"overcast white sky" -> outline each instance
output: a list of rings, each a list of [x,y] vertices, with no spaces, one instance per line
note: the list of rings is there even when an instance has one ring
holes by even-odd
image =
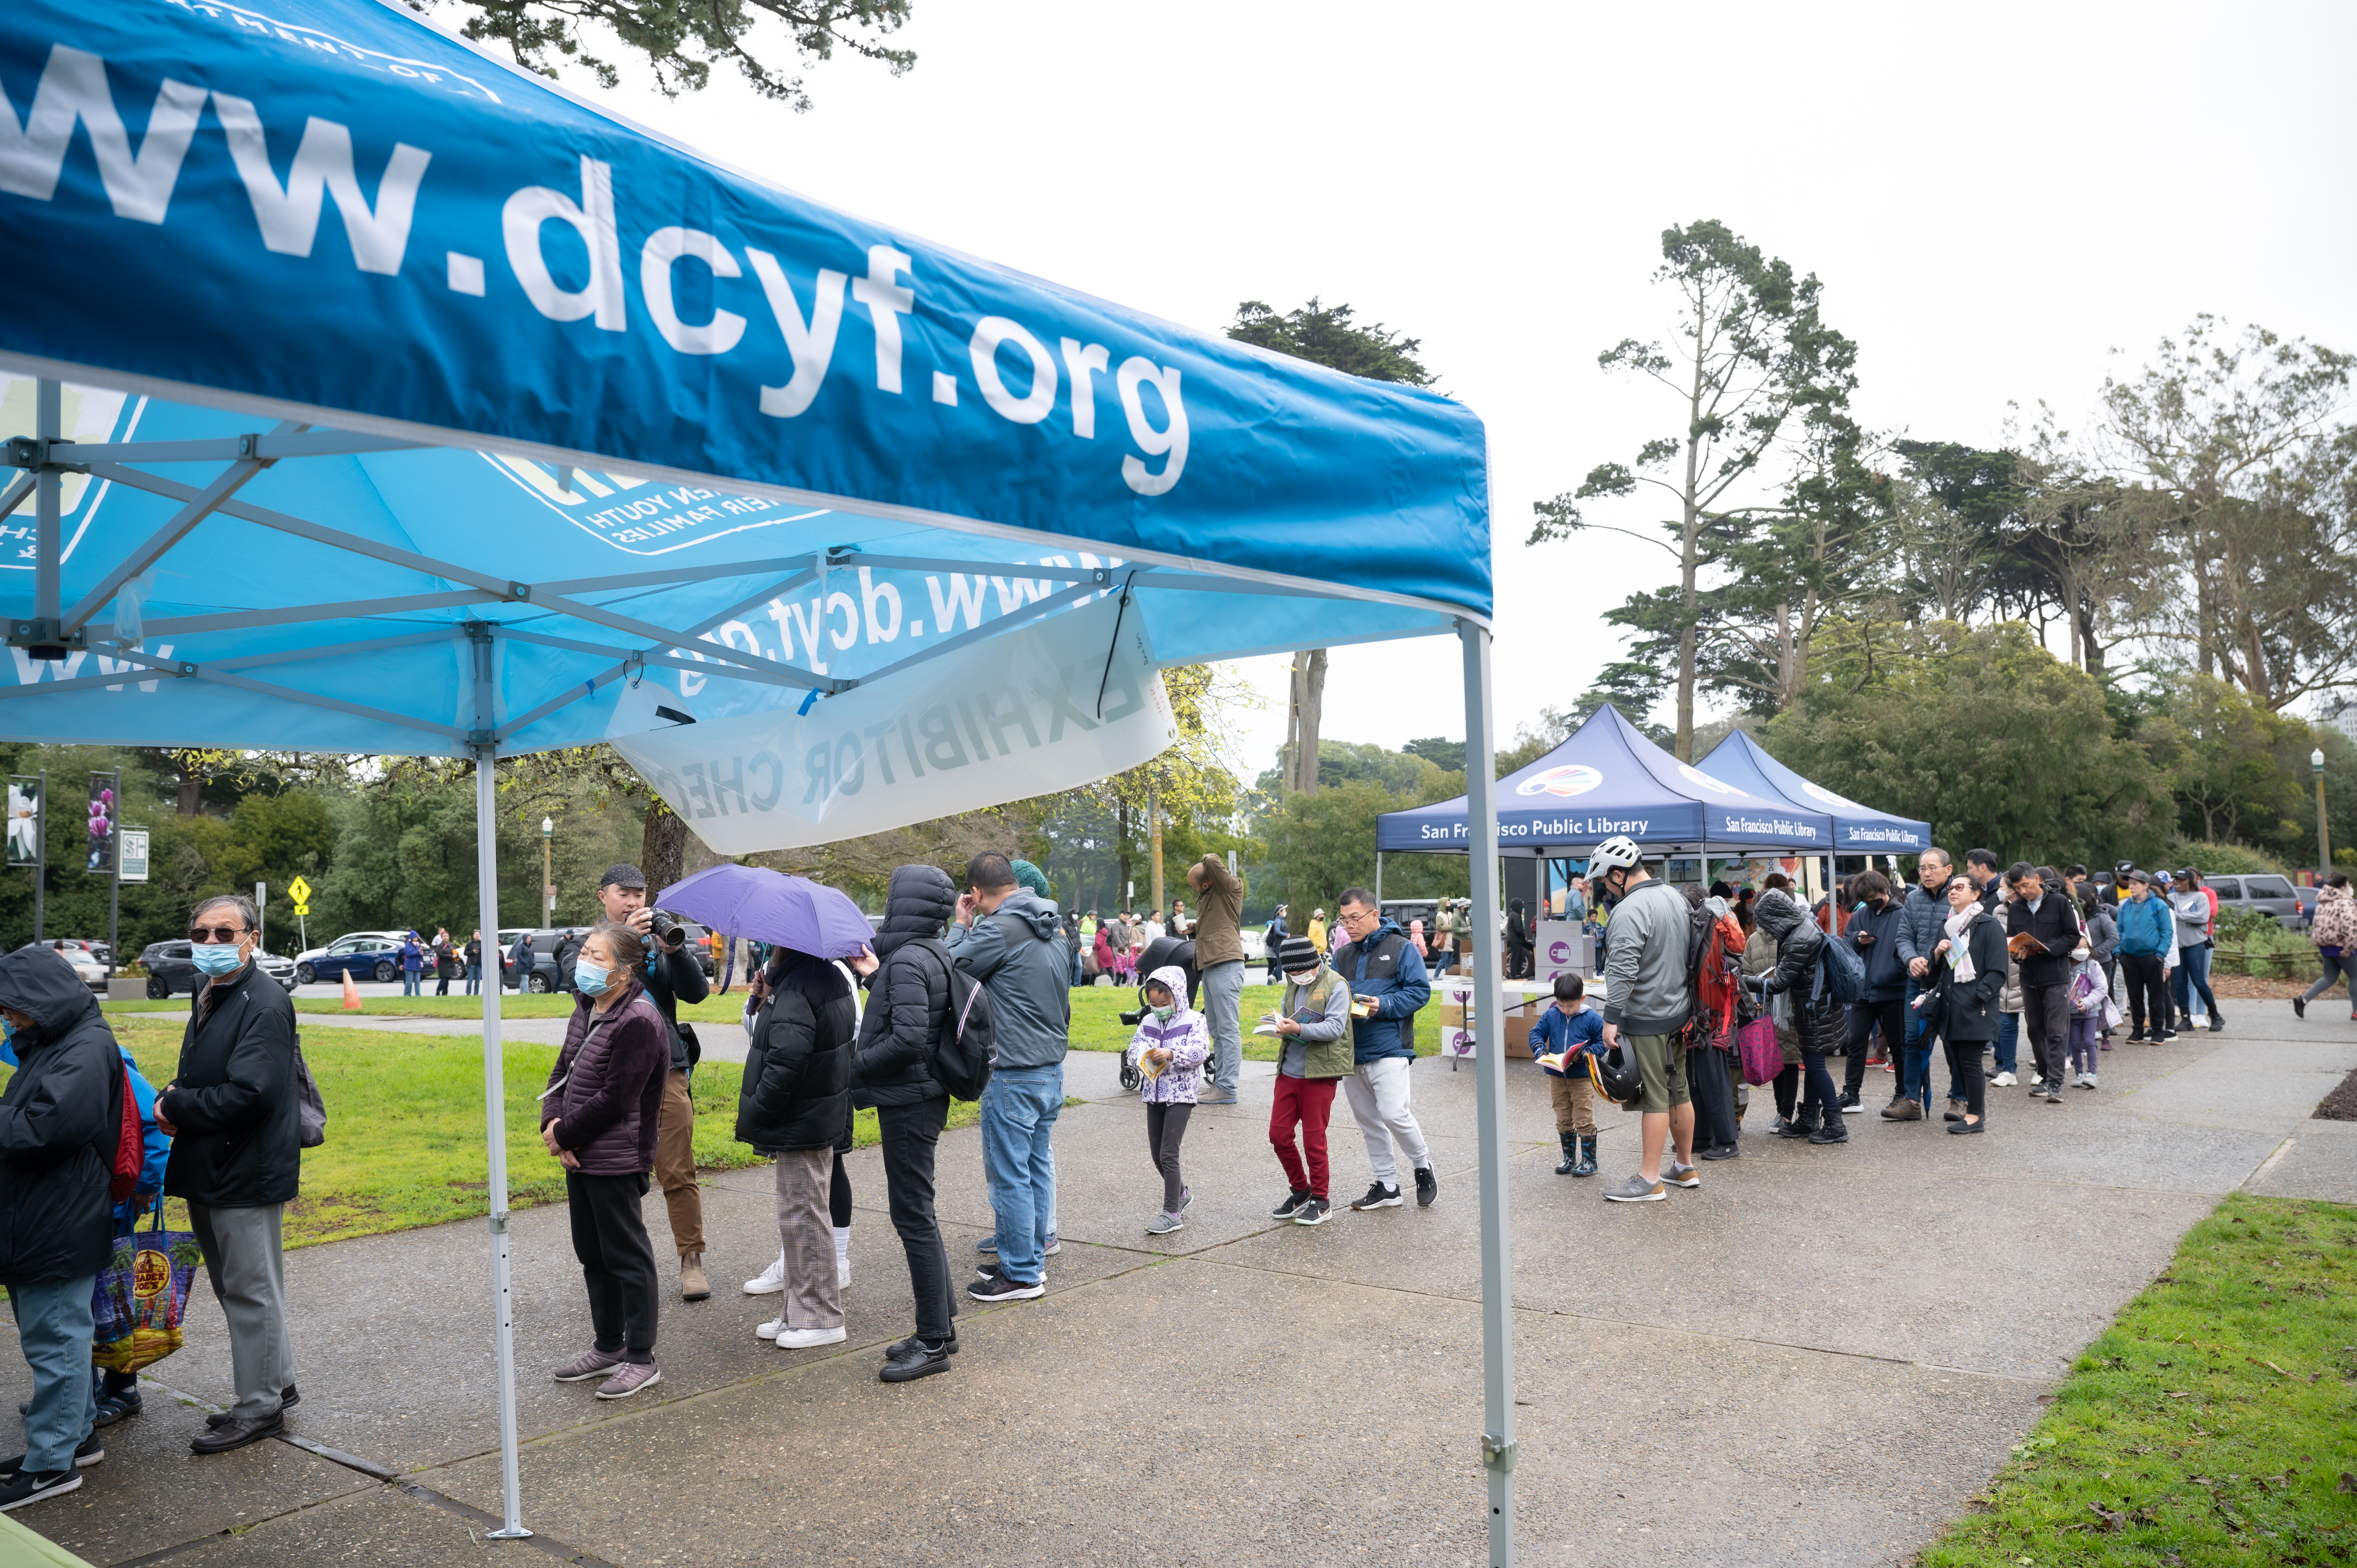
[[[599,102],[816,199],[1208,331],[1224,328],[1243,298],[1289,309],[1314,293],[1419,338],[1443,387],[1485,418],[1492,445],[1500,729],[1576,698],[1616,647],[1598,611],[1667,579],[1668,556],[1610,534],[1526,550],[1531,504],[1677,424],[1674,408],[1597,370],[1597,351],[1623,337],[1666,334],[1672,301],[1648,283],[1664,226],[1715,216],[1824,283],[1827,317],[1861,344],[1859,413],[1875,427],[1993,443],[2012,402],[2045,400],[2083,426],[2105,371],[2203,310],[2356,349],[2352,67],[2357,8],[2327,5],[1985,5],[1968,7],[1432,5],[916,0],[910,75],[844,58],[808,73],[817,108],[800,117],[759,100],[718,67],[710,91],[669,102],[637,82]],[[1455,643],[1433,639],[1335,651],[1324,733],[1383,744],[1465,733]],[[1283,728],[1283,659],[1250,666],[1273,700],[1236,744],[1246,775],[1270,765]],[[1635,500],[1589,516],[1641,529],[1658,510]]]

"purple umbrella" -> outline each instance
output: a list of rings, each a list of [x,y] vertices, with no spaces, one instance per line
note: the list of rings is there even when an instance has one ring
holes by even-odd
[[[856,956],[873,940],[873,929],[866,917],[845,893],[813,881],[764,868],[723,864],[706,868],[662,890],[654,901],[662,908],[685,916],[724,934],[779,945],[824,959]]]

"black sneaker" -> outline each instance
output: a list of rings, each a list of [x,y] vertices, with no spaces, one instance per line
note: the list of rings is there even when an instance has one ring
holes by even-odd
[[[102,1442],[94,1432],[78,1445],[72,1456],[72,1467],[79,1468],[88,1467],[102,1461],[106,1456]],[[0,1460],[0,1477],[12,1477],[20,1473],[26,1455],[19,1454]]]
[[[9,1511],[43,1498],[79,1488],[83,1483],[79,1469],[70,1468],[45,1474],[21,1471],[8,1477],[5,1484],[0,1484],[0,1512]]]
[[[1280,1220],[1292,1219],[1303,1205],[1312,1196],[1306,1190],[1297,1190],[1290,1193],[1285,1200],[1270,1211],[1270,1218]]]
[[[1378,1181],[1372,1183],[1365,1195],[1350,1206],[1355,1210],[1369,1210],[1381,1208],[1400,1206],[1402,1202],[1401,1190],[1396,1187],[1387,1186]]]
[[[894,1351],[878,1372],[879,1380],[886,1383],[901,1383],[948,1371],[951,1368],[949,1345],[922,1342],[913,1338],[894,1347]]]
[[[2303,995],[2293,997],[2292,1002],[2296,1016],[2304,1020],[2305,1015],[2306,999]]]
[[[1295,1224],[1310,1226],[1321,1224],[1331,1215],[1331,1204],[1324,1199],[1309,1196],[1295,1211],[1291,1218]]]
[[[1438,1187],[1436,1173],[1429,1167],[1416,1167],[1414,1173],[1417,1206],[1428,1207],[1437,1198]]]
[[[968,1287],[967,1294],[974,1300],[985,1303],[1038,1298],[1044,1294],[1044,1282],[1026,1283],[1004,1277],[994,1273],[979,1278]]]
[[[919,1337],[913,1335],[907,1338],[888,1344],[884,1350],[888,1359],[902,1355],[920,1343]],[[960,1352],[961,1347],[957,1334],[953,1327],[945,1341],[942,1341],[942,1348],[946,1354],[954,1355]]]

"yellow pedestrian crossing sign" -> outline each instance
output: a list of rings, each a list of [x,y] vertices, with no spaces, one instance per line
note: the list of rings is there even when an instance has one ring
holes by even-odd
[[[288,885],[286,890],[293,902],[297,906],[296,913],[304,913],[311,889],[306,880],[298,875]]]
[[[298,903],[294,906],[294,913],[299,918],[307,918],[307,903]]]

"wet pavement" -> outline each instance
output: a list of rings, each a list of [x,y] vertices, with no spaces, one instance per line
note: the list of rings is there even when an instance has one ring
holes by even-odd
[[[205,1403],[227,1401],[230,1368],[219,1313],[199,1278],[187,1348],[154,1369],[145,1413],[107,1431],[109,1455],[81,1491],[11,1516],[100,1563],[153,1557],[189,1565],[590,1560],[633,1565],[974,1562],[1477,1564],[1485,1548],[1473,1076],[1428,1058],[1415,1069],[1415,1106],[1432,1144],[1441,1198],[1298,1228],[1266,1219],[1284,1185],[1265,1140],[1271,1069],[1248,1063],[1240,1107],[1200,1109],[1187,1137],[1188,1228],[1166,1239],[1142,1233],[1158,1203],[1137,1105],[1119,1092],[1111,1055],[1074,1053],[1057,1142],[1062,1246],[1043,1300],[967,1311],[952,1374],[896,1389],[874,1381],[882,1344],[909,1328],[909,1280],[887,1219],[877,1151],[850,1157],[857,1214],[845,1346],[780,1352],[750,1334],[779,1301],[737,1290],[777,1252],[767,1166],[707,1178],[711,1302],[665,1301],[659,1385],[618,1407],[545,1374],[587,1343],[586,1308],[561,1210],[520,1210],[512,1230],[526,1545],[484,1539],[500,1507],[484,1230],[474,1222],[303,1249],[286,1260],[302,1402],[290,1429],[350,1462],[274,1442],[209,1460],[187,1455]],[[2309,1120],[2313,1106],[2357,1061],[2357,1025],[2244,1002],[2231,1032],[2108,1052],[2098,1088],[2056,1105],[1992,1090],[1991,1131],[1979,1138],[1853,1115],[1848,1144],[1819,1148],[1748,1134],[1741,1159],[1703,1165],[1704,1187],[1649,1206],[1605,1205],[1600,1189],[1635,1166],[1634,1122],[1606,1108],[1599,1179],[1560,1178],[1545,1084],[1524,1059],[1510,1064],[1508,1118],[1522,1559],[1531,1563],[1885,1563],[1907,1556],[1964,1507],[2039,1413],[2038,1397],[2228,1190],[2357,1200],[2357,1125]],[[988,1219],[975,1131],[943,1138],[939,1206],[960,1274]],[[1368,1156],[1339,1096],[1332,1128],[1336,1197],[1364,1190]],[[0,1357],[0,1398],[24,1397],[23,1365]],[[646,1207],[659,1256],[672,1251],[659,1194]],[[1746,1124],[1756,1133],[1771,1112],[1763,1090]]]

